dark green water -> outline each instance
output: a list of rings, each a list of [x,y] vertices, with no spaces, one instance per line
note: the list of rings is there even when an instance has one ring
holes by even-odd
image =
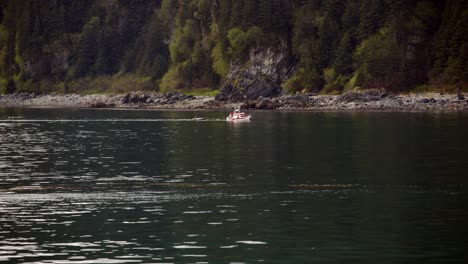
[[[466,244],[468,233],[468,114],[379,113],[299,113],[255,112],[251,122],[236,124],[225,122],[225,112],[195,112],[39,109],[0,109],[0,262],[13,263],[341,263],[467,263]],[[192,117],[206,117],[206,121],[192,121]]]

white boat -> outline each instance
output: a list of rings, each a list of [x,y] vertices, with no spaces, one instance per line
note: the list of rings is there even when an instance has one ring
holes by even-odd
[[[251,116],[251,115],[245,113],[240,111],[239,109],[235,109],[234,111],[229,113],[229,115],[226,119],[226,121],[246,121],[250,120]]]

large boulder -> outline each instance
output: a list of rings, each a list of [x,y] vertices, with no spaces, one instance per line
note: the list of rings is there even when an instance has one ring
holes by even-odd
[[[135,93],[130,93],[126,95],[121,98],[121,103],[123,104],[127,104],[134,103],[132,104],[143,103],[148,103],[148,99],[149,101],[151,98],[151,96],[147,94],[141,92],[137,92]]]
[[[130,102],[130,98],[131,94],[127,94],[121,98],[121,103],[124,104],[128,104]]]

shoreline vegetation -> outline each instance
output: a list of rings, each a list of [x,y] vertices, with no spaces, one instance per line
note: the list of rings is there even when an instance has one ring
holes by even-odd
[[[157,93],[135,92],[123,94],[50,94],[19,93],[0,95],[0,108],[5,107],[73,107],[96,108],[143,109],[170,109],[187,110],[194,109],[219,110],[232,109],[236,107],[249,110],[284,110],[313,111],[384,111],[407,112],[455,112],[468,111],[468,94],[458,93],[447,93],[435,92],[395,94],[373,88],[372,90],[352,91],[337,95],[298,94],[292,95],[282,95],[270,98],[261,96],[254,100],[248,99],[233,101],[227,101],[217,100],[213,95],[202,95],[184,94],[176,92],[170,93]]]
[[[0,4],[0,94],[30,93],[41,94],[61,93],[68,94],[122,94],[140,90],[167,93],[207,90],[219,90],[225,100],[257,99],[256,95],[272,98],[281,98],[285,94],[333,94],[329,97],[291,96],[310,108],[318,107],[323,98],[339,98],[339,94],[355,90],[380,89],[396,94],[441,89],[437,92],[468,92],[467,14],[468,2],[457,0],[219,0],[81,0],[2,0]],[[448,108],[437,104],[444,100],[434,97],[436,108]],[[279,108],[283,107],[282,99],[272,99]],[[299,102],[288,104],[295,108],[304,108]],[[367,107],[363,101],[357,107]],[[391,102],[392,98],[378,101]],[[415,108],[426,109],[424,104]],[[335,108],[329,102],[326,107]]]

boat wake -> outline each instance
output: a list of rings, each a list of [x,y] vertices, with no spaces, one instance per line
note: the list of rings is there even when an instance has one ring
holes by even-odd
[[[189,119],[6,119],[0,120],[0,124],[3,123],[38,123],[42,122],[49,123],[56,123],[79,122],[216,122],[221,121],[225,122],[225,119],[218,119],[196,118]]]

